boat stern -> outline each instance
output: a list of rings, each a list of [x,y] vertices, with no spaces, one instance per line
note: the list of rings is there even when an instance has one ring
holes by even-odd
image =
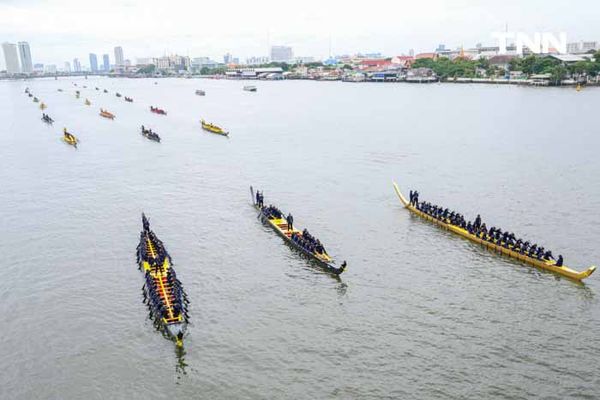
[[[169,334],[176,342],[177,346],[182,346],[183,344],[183,336],[185,332],[185,324],[183,323],[173,323],[175,324],[170,324],[166,326],[167,330]]]

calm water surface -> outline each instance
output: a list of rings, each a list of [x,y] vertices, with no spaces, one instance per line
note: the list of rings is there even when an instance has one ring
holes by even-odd
[[[4,321],[0,338],[0,399],[326,398],[343,399],[419,398],[438,399],[598,398],[600,391],[600,274],[581,285],[497,256],[414,217],[400,206],[390,183],[395,179],[404,191],[419,189],[423,198],[458,210],[472,218],[479,212],[489,224],[509,229],[563,254],[567,264],[581,270],[600,261],[600,133],[597,122],[600,90],[543,89],[466,85],[357,84],[305,82],[257,82],[258,93],[242,92],[244,82],[201,80],[128,80],[93,78],[77,81],[83,97],[75,100],[73,79],[0,82],[0,249],[4,260],[0,291],[0,313]],[[142,301],[142,278],[134,259],[143,210],[169,250],[189,298],[191,320],[183,354],[153,329]],[[283,244],[281,239],[259,223],[250,204],[249,185],[264,189],[267,201],[294,213],[296,224],[309,227],[337,258],[348,260],[349,268],[339,281],[317,270]],[[46,111],[57,121],[52,128],[40,122],[40,110],[23,92],[26,86],[50,106]],[[201,116],[232,131],[230,139],[202,132],[199,122]],[[65,126],[82,140],[78,151],[59,140]],[[138,134],[141,123],[154,129],[163,137],[159,145]],[[101,106],[117,115],[113,122],[97,116]],[[150,104],[168,110],[166,118],[149,113]],[[116,90],[135,99],[132,105],[114,96]],[[206,97],[194,96],[194,89],[205,89]],[[110,95],[97,92],[92,87],[108,88]]]

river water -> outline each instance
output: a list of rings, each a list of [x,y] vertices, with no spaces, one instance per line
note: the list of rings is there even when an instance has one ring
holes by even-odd
[[[134,399],[192,398],[297,399],[375,399],[398,398],[459,399],[597,398],[600,389],[600,276],[597,272],[582,285],[498,256],[415,217],[400,206],[391,184],[395,179],[405,193],[418,188],[422,198],[458,210],[472,219],[479,212],[488,224],[503,227],[565,255],[565,264],[580,270],[600,261],[600,177],[598,114],[600,91],[475,85],[354,84],[299,81],[257,82],[258,93],[243,92],[244,82],[209,80],[64,79],[0,82],[0,247],[4,261],[0,290],[3,324],[0,339],[0,399]],[[143,278],[134,261],[143,210],[174,259],[174,266],[190,300],[190,321],[183,353],[154,330],[142,301]],[[308,227],[340,261],[346,259],[349,267],[338,281],[297,255],[257,219],[251,204],[249,185],[265,190],[265,201],[293,213],[296,225]],[[23,92],[26,86],[44,101],[56,123],[51,128],[40,121],[40,110]],[[201,131],[199,118],[219,123],[231,132],[229,139]],[[78,150],[64,144],[60,139],[63,126],[81,139]],[[142,123],[162,136],[161,144],[145,140],[138,131]],[[113,122],[97,115],[101,106],[117,115]],[[167,117],[149,113],[150,104],[168,110]],[[135,99],[130,105],[114,95],[115,90]],[[83,98],[75,99],[73,82],[78,83]],[[205,89],[206,97],[194,96],[195,89]],[[109,89],[109,95],[93,90],[93,86]]]

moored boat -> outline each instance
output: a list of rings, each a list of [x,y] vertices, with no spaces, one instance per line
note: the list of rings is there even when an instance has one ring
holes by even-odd
[[[513,246],[506,245],[501,242],[494,242],[486,240],[471,233],[465,229],[440,219],[435,218],[432,216],[419,210],[406,199],[401,192],[397,184],[393,183],[395,191],[403,206],[413,213],[439,226],[473,242],[480,244],[487,248],[523,262],[529,265],[555,273],[573,280],[580,281],[588,277],[595,271],[596,267],[592,266],[586,270],[581,272],[573,270],[566,266],[560,265],[553,261],[533,257],[515,250]]]
[[[274,213],[267,207],[264,206],[262,198],[259,205],[256,194],[251,186],[250,189],[253,206],[257,211],[259,217],[264,224],[272,228],[290,246],[309,258],[326,271],[336,275],[342,274],[348,265],[344,260],[341,265],[337,266],[335,262],[322,245],[310,235],[306,229],[301,230],[292,222],[291,228],[282,212],[278,211]]]
[[[157,107],[150,106],[150,111],[157,114],[163,115],[167,115],[167,112],[165,110],[157,108]]]
[[[137,261],[139,268],[145,275],[145,283],[143,287],[144,298],[156,327],[176,342],[177,346],[183,346],[183,339],[188,323],[188,300],[181,283],[177,278],[172,265],[171,257],[162,243],[150,228],[147,218],[142,214],[143,229],[140,234],[140,241],[137,247]]]
[[[244,86],[243,89],[244,91],[255,92],[257,91],[257,88],[256,87],[251,85],[246,85],[248,86]]]
[[[218,134],[220,135],[227,136],[230,134],[222,128],[218,126],[211,123],[209,123],[205,122],[202,118],[201,122],[202,126],[203,129],[212,133]]]
[[[101,107],[100,112],[100,114],[99,115],[106,118],[111,119],[111,120],[115,118],[115,115],[111,113],[106,110],[103,110]]]
[[[196,90],[195,93],[196,95],[201,96],[205,96],[205,91],[203,90]]]

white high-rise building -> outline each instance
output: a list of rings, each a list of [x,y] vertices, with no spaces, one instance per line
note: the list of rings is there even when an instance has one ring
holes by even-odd
[[[20,73],[20,68],[16,45],[13,43],[4,42],[2,45],[5,61],[6,69],[7,73],[11,74],[15,74]]]
[[[122,47],[119,46],[114,48],[115,60],[115,65],[116,67],[120,67],[124,66],[124,58],[123,51]]]
[[[271,61],[276,62],[290,62],[293,58],[293,52],[291,47],[285,46],[271,46]]]
[[[71,72],[71,66],[69,62],[68,61],[64,63],[64,72],[69,73]]]
[[[29,44],[26,42],[18,42],[18,50],[20,58],[21,68],[21,72],[29,74],[33,72],[33,66],[30,48]]]

